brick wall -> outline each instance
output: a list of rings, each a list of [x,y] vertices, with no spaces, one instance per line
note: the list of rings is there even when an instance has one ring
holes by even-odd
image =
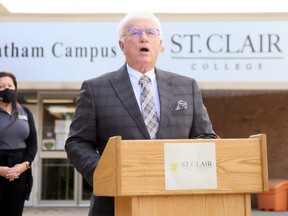
[[[214,131],[223,138],[247,138],[251,135],[261,133],[265,133],[267,136],[268,160],[269,178],[288,178],[288,93],[276,93],[274,94],[257,95],[237,97],[211,98],[203,98],[206,107],[213,125]]]

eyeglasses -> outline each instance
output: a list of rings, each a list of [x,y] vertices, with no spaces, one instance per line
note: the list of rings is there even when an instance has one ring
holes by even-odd
[[[142,30],[144,29],[136,28],[131,28],[133,29],[128,29],[127,32],[128,32],[128,36],[136,38],[139,37],[141,37],[144,32],[145,32],[146,36],[149,37],[154,38],[152,37],[157,37],[160,33],[159,29],[155,28],[149,28]]]

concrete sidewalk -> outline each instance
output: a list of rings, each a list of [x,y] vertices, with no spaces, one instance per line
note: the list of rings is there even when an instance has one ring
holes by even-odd
[[[24,210],[23,216],[33,216],[37,215],[46,216],[88,216],[89,207],[72,207],[71,208],[67,207],[56,207],[58,208],[52,207],[36,207],[38,208],[30,207],[25,207]],[[253,208],[252,212],[252,216],[288,216],[288,211],[261,211]]]
[[[33,216],[37,215],[42,216],[88,216],[89,208],[87,207],[35,207],[25,207],[24,209],[23,216]]]
[[[252,212],[252,216],[288,216],[288,211],[262,211],[253,209]]]

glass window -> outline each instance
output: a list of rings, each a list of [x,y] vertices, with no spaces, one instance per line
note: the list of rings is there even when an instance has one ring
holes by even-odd
[[[42,150],[64,150],[65,142],[68,136],[69,131],[69,127],[71,123],[71,120],[75,111],[75,103],[74,99],[43,99],[43,131],[42,138],[43,136],[42,145]]]
[[[41,200],[74,200],[74,166],[70,163],[68,159],[42,159],[42,178]]]

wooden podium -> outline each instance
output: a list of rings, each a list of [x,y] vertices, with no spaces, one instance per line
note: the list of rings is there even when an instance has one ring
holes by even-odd
[[[213,139],[141,140],[123,140],[118,136],[110,138],[104,152],[94,173],[94,182],[93,193],[98,196],[111,196],[115,197],[115,215],[118,216],[251,216],[251,202],[250,193],[269,191],[268,178],[266,134],[252,135],[247,139]],[[164,143],[200,143],[211,142],[215,143],[216,157],[217,189],[169,190],[165,190],[164,151]]]

